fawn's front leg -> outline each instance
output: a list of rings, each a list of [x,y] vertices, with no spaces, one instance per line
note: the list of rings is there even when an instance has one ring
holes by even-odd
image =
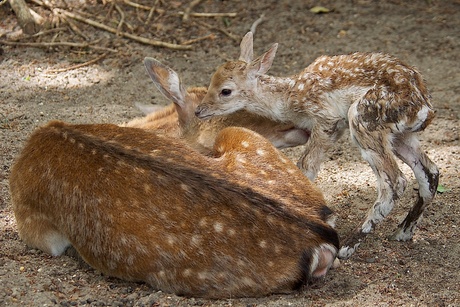
[[[310,139],[307,141],[306,146],[302,155],[299,159],[297,163],[298,168],[312,181],[314,181],[326,156],[326,154],[333,145],[342,135],[347,126],[345,119],[341,119],[333,121],[317,121],[311,132]]]
[[[377,179],[377,187],[378,197],[374,204],[370,209],[363,223],[350,237],[346,239],[339,253],[338,258],[347,259],[353,254],[363,238],[374,229],[375,225],[384,219],[390,212],[397,201],[402,195],[406,186],[406,181],[394,158],[391,141],[392,137],[391,133],[387,130],[374,124],[370,125],[358,111],[358,103],[354,103],[349,110],[350,129],[351,137],[359,147],[363,158],[369,163]]]

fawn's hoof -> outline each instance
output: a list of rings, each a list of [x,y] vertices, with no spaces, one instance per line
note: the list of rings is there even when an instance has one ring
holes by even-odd
[[[361,243],[356,243],[356,244],[351,247],[352,246],[344,246],[340,249],[337,257],[340,259],[341,259],[345,260],[350,258],[356,250],[360,244]]]
[[[408,229],[404,230],[403,228],[398,228],[389,238],[389,240],[396,241],[408,241],[412,239],[413,235],[413,231],[411,231]]]

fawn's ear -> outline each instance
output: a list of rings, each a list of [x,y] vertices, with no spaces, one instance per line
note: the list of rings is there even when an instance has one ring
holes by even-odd
[[[270,68],[274,60],[278,46],[278,44],[276,43],[272,45],[268,51],[259,57],[250,64],[249,74],[253,76],[262,75],[266,73]]]
[[[177,73],[173,70],[167,66],[163,64],[154,58],[146,57],[144,60],[144,64],[148,74],[160,92],[168,99],[174,102],[178,107],[183,108],[185,107],[185,100],[187,93]]]
[[[248,32],[243,38],[240,44],[241,53],[240,54],[239,60],[249,63],[253,60],[253,34],[252,32]]]

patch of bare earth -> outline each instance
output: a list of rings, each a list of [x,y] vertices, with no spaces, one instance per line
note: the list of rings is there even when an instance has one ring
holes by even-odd
[[[179,44],[192,40],[190,50],[176,50],[146,45],[75,20],[72,21],[83,35],[78,34],[60,15],[53,15],[48,7],[29,2],[30,6],[42,15],[54,19],[54,32],[33,37],[23,36],[7,3],[0,6],[0,198],[0,305],[31,306],[117,305],[122,306],[393,306],[401,305],[428,306],[460,306],[460,181],[459,177],[460,161],[459,122],[460,102],[460,73],[458,68],[460,16],[459,0],[445,1],[374,1],[370,0],[338,1],[229,1],[207,0],[193,8],[192,12],[209,13],[236,13],[235,17],[192,17],[184,22],[181,14],[190,4],[186,1],[141,1],[137,3],[150,7],[156,2],[156,8],[150,18],[148,9],[136,8],[121,1],[83,2],[74,8],[55,2],[61,8],[118,28],[123,11],[125,19],[119,30],[139,36]],[[174,68],[189,85],[207,85],[215,68],[225,60],[237,57],[239,53],[239,40],[263,13],[266,17],[257,27],[255,35],[255,51],[258,55],[275,42],[281,43],[270,74],[285,75],[297,72],[321,54],[341,54],[356,51],[379,51],[392,54],[417,67],[426,78],[437,110],[437,117],[421,136],[423,147],[441,169],[440,183],[449,189],[438,197],[427,211],[412,241],[403,243],[386,240],[415,201],[417,186],[409,168],[401,166],[410,183],[401,202],[375,232],[367,237],[355,255],[325,277],[295,294],[243,299],[211,300],[179,297],[158,291],[145,284],[128,282],[105,276],[68,256],[51,257],[39,251],[29,249],[19,240],[8,191],[8,177],[13,160],[32,131],[50,120],[57,119],[73,123],[120,123],[142,114],[133,106],[135,102],[159,104],[165,103],[145,73],[142,62],[145,56],[154,57]],[[376,196],[374,175],[345,136],[331,153],[316,182],[324,193],[329,204],[338,214],[337,229],[343,238],[361,222]],[[87,47],[48,46],[50,42],[88,43]],[[333,10],[326,14],[313,14],[308,10],[317,4]],[[299,156],[301,148],[284,150],[295,161]],[[40,43],[37,47],[23,46],[17,43]],[[92,61],[96,62],[77,68],[71,67]]]

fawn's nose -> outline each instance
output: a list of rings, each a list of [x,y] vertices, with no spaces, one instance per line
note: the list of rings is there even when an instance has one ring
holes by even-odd
[[[195,114],[198,118],[203,119],[207,118],[212,116],[212,114],[208,114],[206,106],[200,105],[195,109]]]

